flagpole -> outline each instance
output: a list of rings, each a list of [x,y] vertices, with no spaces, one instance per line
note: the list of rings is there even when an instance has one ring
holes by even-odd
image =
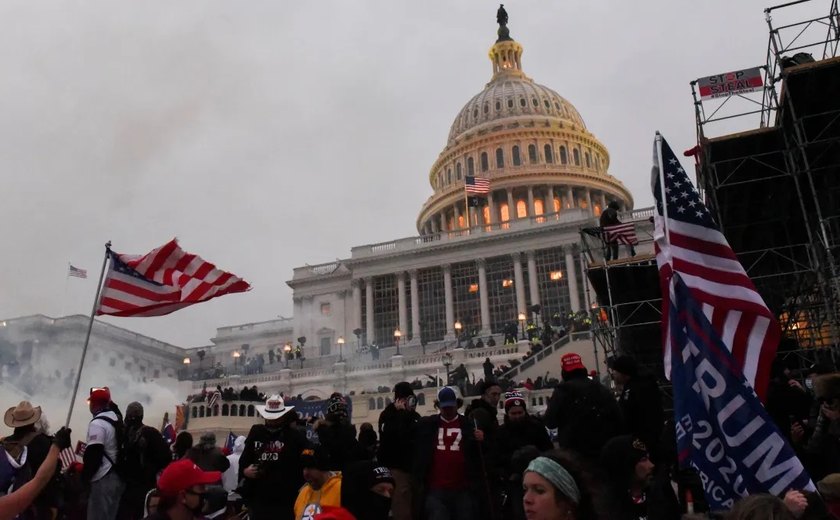
[[[665,176],[662,152],[662,136],[657,130],[655,139],[656,145],[658,167],[659,169],[660,190],[662,209],[663,223],[666,242],[670,245],[670,238],[666,195],[665,188]]]
[[[469,232],[471,226],[470,221],[469,203],[469,199],[467,191],[465,185],[465,212],[466,224],[466,228]]]
[[[59,317],[63,317],[65,312],[66,298],[67,291],[69,283],[69,274],[71,265],[68,261],[68,267],[66,273],[64,290],[61,305],[60,313]]]
[[[105,254],[101,270],[94,303],[92,309],[86,336],[80,361],[76,376],[75,382],[65,426],[69,427],[80,382],[87,350],[97,308],[98,308],[102,284],[107,264],[110,257],[110,251],[111,243],[109,240],[105,245]]]

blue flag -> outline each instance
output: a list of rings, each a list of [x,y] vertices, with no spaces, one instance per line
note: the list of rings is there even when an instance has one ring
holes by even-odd
[[[756,493],[779,495],[791,489],[814,491],[814,486],[795,453],[772,421],[726,347],[679,275],[675,273],[671,282],[670,317],[671,363],[679,463],[693,468],[699,473],[708,503],[713,510],[730,509],[737,498]]]
[[[233,452],[234,446],[237,436],[231,431],[230,431],[226,441],[225,448],[231,453]]]

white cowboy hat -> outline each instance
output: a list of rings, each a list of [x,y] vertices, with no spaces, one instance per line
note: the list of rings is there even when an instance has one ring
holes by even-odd
[[[279,419],[294,409],[294,406],[285,406],[283,398],[279,395],[275,394],[267,398],[265,405],[258,405],[255,407],[260,416],[268,420]]]
[[[15,428],[30,425],[35,423],[41,418],[41,407],[33,407],[31,403],[27,401],[22,401],[18,406],[9,408],[5,413],[4,420],[7,427]]]

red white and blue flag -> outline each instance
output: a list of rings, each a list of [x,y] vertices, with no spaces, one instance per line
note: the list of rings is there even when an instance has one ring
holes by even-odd
[[[166,419],[161,433],[166,442],[171,445],[175,440],[176,436],[176,432],[174,426]]]
[[[470,176],[465,176],[465,189],[467,194],[480,195],[488,194],[490,190],[490,183],[489,179],[480,177]]]
[[[776,352],[781,334],[778,322],[761,297],[699,196],[675,155],[665,140],[661,138],[661,162],[664,171],[659,171],[660,157],[657,142],[654,146],[654,165],[652,175],[653,194],[656,202],[654,239],[663,299],[662,305],[664,360],[665,373],[668,377],[672,366],[668,324],[670,303],[669,283],[674,274],[679,273],[683,281],[733,358],[736,365],[763,401],[767,389],[771,364]]]
[[[232,454],[234,447],[237,436],[231,431],[230,430],[226,440],[225,447],[228,452]]]
[[[69,276],[85,279],[87,278],[87,270],[78,268],[69,263],[68,273],[68,277]]]
[[[633,222],[629,222],[608,226],[603,226],[603,236],[605,241],[609,243],[616,242],[625,245],[635,245],[639,243],[635,230],[635,226]]]
[[[248,291],[251,285],[234,274],[217,269],[215,265],[182,250],[175,239],[143,256],[121,254],[111,251],[109,271],[105,280],[96,314],[128,317],[166,315],[184,307],[227,294]]]

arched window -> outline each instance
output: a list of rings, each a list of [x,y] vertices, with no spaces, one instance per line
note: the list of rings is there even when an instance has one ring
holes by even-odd
[[[573,157],[575,166],[580,166],[580,155],[579,151],[576,147],[574,150],[573,148]]]
[[[501,109],[501,102],[497,100],[495,104],[495,108],[497,112],[498,111]]]
[[[585,163],[587,168],[591,168],[591,157],[589,152],[586,152],[585,155]]]
[[[460,180],[461,178],[462,173],[461,169],[461,165],[460,163],[456,163],[456,180]]]
[[[559,213],[561,210],[562,205],[561,204],[561,200],[558,198],[554,198],[553,202],[554,210],[555,213]]]
[[[451,175],[451,170],[448,169],[447,171],[446,178],[446,183],[447,185],[451,184],[452,180]]]
[[[514,104],[514,102],[512,98],[510,98],[507,100],[507,104],[508,108],[513,108]]]
[[[510,213],[509,208],[506,202],[503,202],[499,207],[500,215],[500,219],[502,222],[506,222],[510,220]]]
[[[596,170],[600,171],[601,170],[600,157],[596,155],[595,158],[595,164]]]
[[[534,201],[534,207],[535,207],[534,211],[536,215],[542,215],[545,213],[544,202],[542,199],[538,198],[537,197]]]
[[[496,167],[500,169],[504,167],[504,156],[503,149],[501,148],[497,148],[496,153]]]
[[[489,165],[488,156],[486,152],[482,152],[480,157],[480,161],[481,171],[483,172],[487,172],[489,168]]]
[[[213,408],[213,416],[219,416],[220,409],[219,405],[215,405]]]
[[[600,216],[602,210],[601,209],[601,205],[599,204],[595,204],[593,210],[594,217],[595,216]]]
[[[525,107],[527,106],[527,102],[524,97],[522,98],[520,98],[520,105],[521,107]]]
[[[369,398],[368,403],[369,410],[373,410],[376,409],[376,402],[374,398]]]
[[[228,416],[229,414],[229,408],[228,404],[223,404],[222,407],[222,416]]]
[[[529,159],[530,164],[536,164],[538,161],[536,147],[536,145],[532,144],[531,143],[528,147],[528,151]]]
[[[377,409],[383,409],[384,407],[384,402],[382,397],[378,397],[377,400]]]
[[[206,407],[203,406],[199,407],[199,417],[205,417],[205,408]]]
[[[553,159],[553,150],[551,145],[547,143],[544,147],[544,152],[546,163],[550,164],[554,162]]]
[[[253,417],[255,414],[255,410],[254,405],[248,405],[247,412],[247,416],[249,417]]]
[[[236,404],[230,406],[230,416],[235,416],[239,415],[237,413],[238,409]]]
[[[514,145],[512,149],[512,161],[514,166],[519,166],[521,165],[521,161],[520,152],[519,146],[515,145]]]
[[[470,156],[467,160],[467,175],[472,176],[475,174],[474,162],[474,158]]]
[[[519,199],[516,204],[517,218],[527,218],[527,204],[525,200]]]
[[[417,399],[417,404],[421,406],[424,406],[425,404],[425,395],[424,393],[420,393],[416,395]]]
[[[565,146],[560,146],[560,163],[564,165],[568,163],[568,157],[567,153],[566,148]]]
[[[239,416],[246,416],[246,405],[243,404],[239,406]]]
[[[489,106],[486,102],[483,106],[483,111],[486,115],[489,111]]]
[[[491,220],[490,214],[490,210],[489,206],[485,205],[482,209],[482,214],[483,220],[485,224],[489,224]]]

